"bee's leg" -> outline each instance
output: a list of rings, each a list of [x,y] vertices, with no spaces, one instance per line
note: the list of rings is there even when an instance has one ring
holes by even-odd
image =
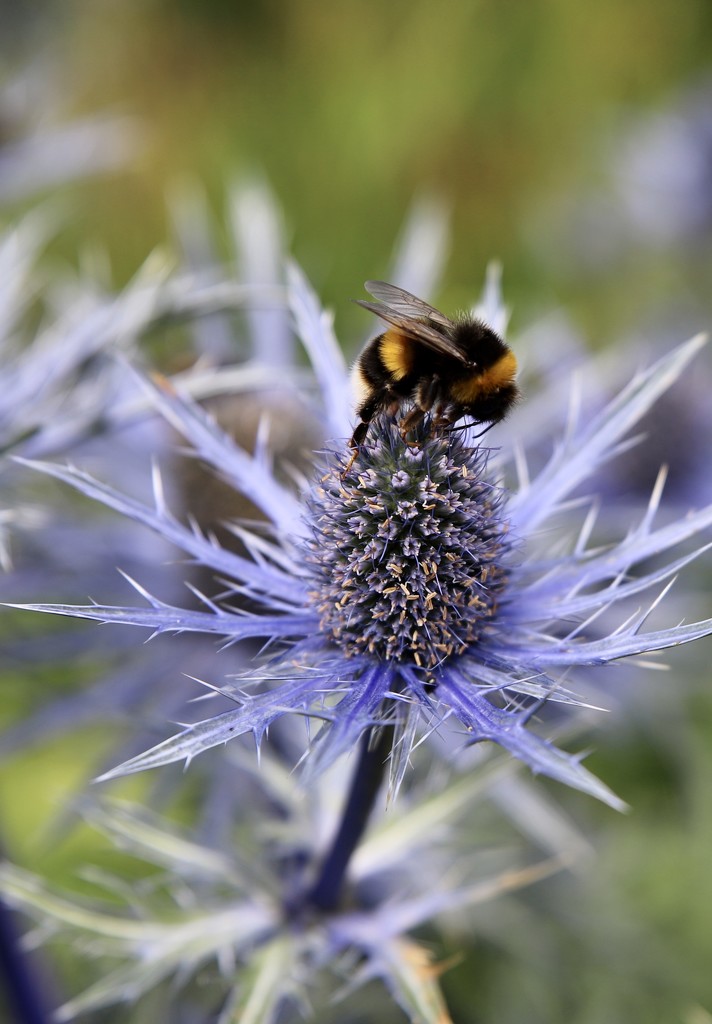
[[[440,378],[436,375],[426,382],[421,383],[417,391],[415,407],[401,420],[400,432],[402,437],[406,442],[406,435],[420,425],[427,414],[432,408],[440,391]]]
[[[370,423],[370,418],[363,418],[362,412],[362,418],[355,428],[348,444],[352,451],[351,457],[341,474],[342,481],[348,474],[359,453],[360,447],[366,437]]]
[[[453,429],[453,425],[462,415],[457,404],[441,401],[438,405],[432,418],[432,433],[445,433]]]
[[[348,462],[341,474],[340,478],[342,481],[346,478],[352,467],[357,457],[359,452],[359,448],[355,447],[352,452]]]
[[[353,450],[348,463],[341,475],[341,479],[345,478],[356,460],[361,446],[366,438],[372,420],[380,411],[387,411],[393,414],[397,411],[400,399],[389,390],[384,390],[374,395],[361,405],[358,410],[360,421],[356,426],[348,445]]]
[[[358,449],[365,439],[370,423],[370,417],[368,418],[363,418],[355,428],[349,443],[349,447],[352,448]]]
[[[446,429],[450,424],[452,422],[441,406],[435,412],[432,418],[431,425],[431,433],[435,433]]]
[[[401,421],[399,429],[402,438],[404,442],[409,443],[406,439],[408,433],[416,428],[423,420],[427,411],[416,405]],[[411,446],[418,447],[417,442],[410,442]]]

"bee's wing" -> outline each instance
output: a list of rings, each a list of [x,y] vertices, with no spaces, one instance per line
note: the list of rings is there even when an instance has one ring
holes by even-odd
[[[373,297],[389,306],[393,311],[407,317],[426,318],[447,329],[453,329],[452,321],[439,311],[424,301],[405,290],[383,281],[365,281],[365,288]]]
[[[469,360],[450,338],[425,322],[426,318],[451,331],[454,325],[442,314],[426,303],[407,292],[384,282],[374,282],[370,281],[365,283],[367,289],[374,297],[383,300],[376,303],[360,300],[353,301],[400,329],[405,335],[426,345],[430,348],[466,364]]]
[[[400,315],[384,305],[361,300],[353,300],[357,304],[367,309],[389,323],[399,328],[403,334],[412,339],[418,341],[432,349],[463,363],[468,363],[468,359],[452,341],[422,321],[409,316]]]

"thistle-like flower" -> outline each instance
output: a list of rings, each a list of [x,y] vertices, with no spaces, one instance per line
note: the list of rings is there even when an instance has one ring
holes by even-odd
[[[281,1020],[290,998],[303,1006],[330,970],[356,983],[380,977],[411,1020],[448,1020],[432,966],[408,933],[460,907],[539,877],[580,855],[582,843],[532,796],[503,799],[498,785],[486,791],[553,856],[509,873],[489,872],[485,850],[473,858],[472,802],[487,785],[484,756],[500,751],[495,767],[510,773],[517,762],[619,807],[623,803],[555,740],[565,716],[547,713],[588,703],[594,667],[693,640],[712,631],[712,620],[645,632],[644,622],[672,577],[697,554],[688,543],[712,523],[712,507],[656,525],[662,476],[648,504],[611,540],[614,517],[596,534],[595,502],[580,496],[595,489],[598,468],[631,445],[627,436],[703,345],[698,337],[641,373],[610,404],[586,418],[575,387],[562,436],[553,412],[526,400],[499,432],[501,451],[464,433],[437,434],[426,421],[408,446],[388,417],[374,421],[350,471],[345,440],[353,430],[347,372],[330,323],[301,273],[292,267],[286,287],[293,328],[307,349],[322,398],[320,410],[325,444],[311,483],[275,464],[267,418],[245,448],[191,397],[222,393],[203,390],[198,372],[183,381],[140,376],[146,395],[227,488],[246,496],[264,520],[228,523],[219,538],[192,519],[190,497],[172,513],[157,464],[153,470],[153,503],[125,495],[116,483],[126,464],[111,463],[114,487],[72,466],[33,461],[68,451],[61,438],[82,439],[95,421],[96,395],[70,434],[32,433],[26,446],[17,416],[10,422],[9,446],[27,462],[147,528],[165,544],[180,548],[201,572],[199,586],[190,567],[191,599],[154,595],[145,561],[132,568],[141,606],[35,604],[27,607],[58,614],[222,638],[222,651],[213,654],[204,644],[176,645],[174,662],[160,652],[144,673],[122,666],[123,681],[105,680],[102,696],[134,721],[137,693],[152,695],[154,721],[177,716],[179,668],[220,698],[220,710],[101,776],[111,778],[183,760],[251,733],[260,747],[271,729],[260,764],[236,742],[199,760],[211,773],[205,818],[188,844],[171,827],[120,811],[98,812],[100,826],[165,873],[127,894],[131,906],[115,913],[79,907],[22,871],[3,866],[0,887],[7,900],[37,916],[46,929],[92,937],[91,950],[110,956],[114,966],[61,1011],[64,1018],[155,991],[167,978],[199,979],[189,998],[222,1005],[220,1020]],[[275,382],[274,367],[288,362],[292,341],[281,300],[281,264],[251,240],[236,248],[247,255],[243,285],[145,281],[95,314],[106,324],[100,347],[137,335],[159,317],[235,309],[267,282],[278,303],[249,317],[255,360],[224,377],[254,399],[267,388],[312,403],[315,389],[295,370],[286,383]],[[228,323],[211,317],[200,323],[199,350],[222,365],[231,359]],[[496,275],[490,275],[478,315],[501,335],[507,327]],[[427,295],[436,268],[411,259],[399,282]],[[395,807],[364,836],[386,768]],[[459,760],[468,771],[453,781],[447,762]],[[260,207],[254,192],[233,218]],[[310,784],[299,788],[294,762],[300,762]],[[148,743],[134,729],[129,755]],[[135,448],[130,461],[132,495],[137,493]],[[266,417],[280,415],[280,400],[269,402]],[[677,545],[689,545],[672,561],[663,556]],[[554,436],[553,455],[542,459],[546,439]],[[646,611],[629,607],[648,591]],[[433,253],[420,239],[410,254]],[[557,360],[557,388],[564,384],[561,360]],[[95,330],[78,338],[96,345]],[[307,742],[295,719],[307,721]],[[102,440],[113,456],[111,431]]]
[[[590,511],[568,541],[561,529],[571,530],[572,501],[599,466],[625,445],[625,436],[700,349],[704,340],[697,337],[640,374],[590,422],[580,423],[573,403],[567,431],[544,466],[530,481],[524,454],[517,452],[518,484],[512,484],[504,456],[453,434],[433,436],[425,424],[414,446],[407,446],[387,418],[375,423],[350,472],[344,477],[347,452],[339,441],[329,445],[315,483],[301,500],[276,480],[264,444],[252,455],[241,449],[193,402],[164,381],[145,383],[159,409],[190,442],[198,456],[253,501],[271,525],[271,532],[233,525],[249,555],[236,555],[174,517],[166,506],[156,471],[154,507],[132,500],[74,468],[44,463],[43,470],[153,529],[220,577],[224,589],[218,597],[202,595],[202,610],[165,604],[135,582],[149,607],[33,605],[36,610],[144,626],[156,631],[199,632],[223,636],[228,645],[256,637],[267,642],[264,658],[240,677],[203,681],[235,703],[235,708],[198,722],[103,776],[109,778],[181,760],[251,731],[259,745],[272,723],[291,712],[320,723],[304,759],[309,771],[321,770],[382,727],[394,730],[388,749],[391,790],[398,790],[415,743],[449,717],[461,722],[463,742],[493,741],[537,771],[621,807],[621,801],[583,766],[579,755],[567,753],[537,731],[535,718],[545,703],[583,704],[573,687],[579,671],[684,643],[712,633],[712,620],[644,632],[650,608],[630,614],[629,600],[668,581],[695,553],[661,564],[654,559],[710,526],[712,507],[657,528],[653,521],[661,497],[662,480],[638,520],[619,541],[589,548],[595,517]],[[321,387],[329,434],[344,438],[350,432],[347,375],[329,323],[300,272],[292,270],[289,287],[291,311]]]
[[[307,563],[313,569],[314,587],[309,597],[320,614],[320,628],[349,657],[364,657],[434,672],[454,656],[464,654],[484,638],[506,581],[510,545],[506,519],[501,513],[502,493],[486,474],[486,450],[468,448],[458,437],[429,437],[429,423],[417,431],[417,447],[404,444],[394,423],[381,421],[372,429],[369,445],[362,450],[355,473],[343,474],[343,463],[338,457],[313,494],[309,519],[314,535],[306,544]]]

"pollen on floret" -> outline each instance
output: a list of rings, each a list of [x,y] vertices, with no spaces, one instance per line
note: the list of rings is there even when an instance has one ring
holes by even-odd
[[[506,583],[510,546],[506,517],[502,515],[503,493],[486,474],[488,450],[468,447],[457,434],[430,435],[427,421],[420,429],[416,446],[403,442],[396,424],[384,417],[375,422],[350,472],[342,479],[346,456],[334,455],[328,473],[321,478],[310,501],[311,536],[304,552],[313,577],[310,598],[319,613],[321,628],[346,655],[406,663],[428,671],[475,646],[492,623]]]

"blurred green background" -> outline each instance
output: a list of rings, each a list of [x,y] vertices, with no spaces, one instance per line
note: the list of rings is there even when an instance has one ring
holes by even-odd
[[[712,231],[700,213],[699,230],[646,234],[616,215],[621,192],[615,156],[645,120],[674,110],[712,74],[712,6],[708,0],[603,0],[592,6],[565,0],[443,0],[343,0],[235,0],[104,0],[90,4],[6,5],[0,49],[7,79],[29,65],[46,68],[53,87],[34,113],[37,124],[105,111],[136,116],[144,129],[145,147],[130,168],[62,188],[72,211],[50,249],[52,259],[76,262],[83,248],[99,243],[110,255],[115,285],[124,284],[154,247],[172,238],[166,196],[188,179],[204,186],[219,224],[228,185],[246,175],[263,174],[284,209],[291,248],[325,302],[337,311],[337,327],[351,345],[364,320],[347,299],[360,295],[363,279],[385,275],[395,239],[415,196],[432,195],[451,211],[452,249],[440,298],[446,310],[468,303],[478,293],[488,259],[501,259],[515,333],[542,311],[562,306],[593,345],[612,344],[677,309],[681,325],[671,344],[709,323]],[[707,642],[630,709],[601,723],[589,765],[633,806],[627,819],[556,790],[600,850],[587,879],[550,883],[531,898],[547,918],[545,935],[537,924],[506,953],[483,943],[444,978],[456,1021],[707,1024],[712,1020],[712,703],[703,664]],[[73,749],[64,744],[2,766],[0,802],[12,855],[35,865],[49,859],[41,850],[43,820],[82,774]],[[58,873],[76,860],[76,847],[64,846]],[[619,229],[612,239],[598,234],[606,215]],[[700,615],[709,614],[709,587],[702,581]],[[29,203],[0,210],[7,223]],[[10,695],[24,682],[10,678],[5,685]],[[712,195],[712,141],[707,186]]]
[[[602,1],[593,8],[563,0],[520,2],[370,2],[147,0],[140,2],[50,5],[19,31],[19,49],[5,33],[6,66],[24,50],[53,67],[52,103],[68,115],[108,111],[135,114],[147,129],[147,148],[132,172],[84,184],[75,199],[77,215],[65,235],[68,254],[89,239],[99,239],[110,251],[119,281],[132,274],[150,249],[167,236],[166,189],[189,177],[203,184],[219,212],[227,183],[244,174],[262,173],[272,185],[286,213],[293,249],[324,298],[350,323],[346,298],[359,294],[362,280],[385,273],[387,256],[413,197],[428,192],[444,199],[452,212],[453,244],[445,298],[455,304],[472,300],[488,260],[499,257],[506,268],[507,292],[520,325],[534,309],[563,303],[599,341],[639,320],[641,312],[662,290],[680,287],[680,269],[654,251],[623,251],[595,266],[570,258],[570,201],[606,183],[610,155],[630,121],[675,105],[680,92],[702,79],[711,62],[712,8],[703,0]]]

